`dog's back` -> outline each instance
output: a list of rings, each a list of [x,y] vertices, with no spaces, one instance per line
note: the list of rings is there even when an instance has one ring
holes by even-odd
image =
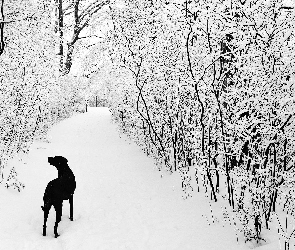
[[[73,194],[75,190],[76,186],[75,177],[72,171],[68,166],[67,164],[63,164],[58,170],[58,178],[60,181],[61,182],[63,191],[68,193],[69,194]]]
[[[72,171],[69,167],[67,163],[67,159],[61,156],[57,156],[53,157],[48,157],[48,162],[56,167],[58,171],[58,178],[60,183],[56,184],[58,188],[60,188],[62,192],[63,193],[68,195],[65,196],[68,196],[74,193],[76,186],[75,176],[74,175]]]
[[[73,195],[76,188],[76,184],[75,177],[72,171],[63,157],[49,157],[49,163],[57,168],[58,172],[58,178],[55,179],[49,182],[45,190],[44,194],[43,199],[45,203],[45,207],[56,204],[61,203],[62,203],[63,200],[67,200]]]

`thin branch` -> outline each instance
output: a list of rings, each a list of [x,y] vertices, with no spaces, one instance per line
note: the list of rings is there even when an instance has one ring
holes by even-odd
[[[89,35],[91,36],[78,37],[78,39],[83,39],[88,38],[95,37],[103,39],[105,37],[103,37],[96,35]]]
[[[93,43],[95,44],[91,44],[86,46],[87,48],[91,47],[95,45],[97,45],[97,43]]]
[[[64,13],[64,16],[67,16],[73,13],[75,11],[73,10],[68,11],[70,12]]]
[[[1,38],[0,43],[0,56],[4,51],[4,46],[5,48],[4,39],[4,23],[0,23],[0,40]],[[1,0],[1,17],[4,22],[4,13],[3,8],[4,4],[4,0]]]
[[[1,5],[2,8],[1,8],[1,12],[2,20],[0,20],[0,24],[7,24],[15,22],[23,21],[29,19],[30,19],[36,14],[34,13],[31,15],[24,18],[13,20],[8,20],[4,21],[4,15],[2,15],[2,9],[3,7],[2,6],[4,4],[4,0],[0,0],[2,1]]]
[[[80,22],[81,21],[87,16],[91,17],[94,14],[99,10],[105,5],[109,4],[110,2],[110,0],[105,0],[107,1],[99,2],[101,3],[94,2],[87,7],[82,12],[79,17]]]
[[[66,14],[64,13],[74,6],[74,1],[72,1],[68,6],[63,9],[64,16],[65,15],[69,14],[68,13]]]
[[[198,83],[200,82],[203,77],[198,81],[196,81],[195,76],[193,72],[191,60],[189,48],[189,41],[191,33],[193,32],[192,29],[191,24],[190,26],[190,31],[188,35],[187,36],[186,46],[187,54],[187,58],[189,66],[189,70],[191,74],[192,78],[194,82],[195,92],[196,96],[201,108],[200,121],[202,129],[202,145],[201,145],[203,156],[205,153],[205,149],[204,145],[205,145],[204,139],[205,135],[205,125],[203,120],[204,114],[204,105],[201,99],[199,94]],[[205,76],[205,73],[204,74]]]

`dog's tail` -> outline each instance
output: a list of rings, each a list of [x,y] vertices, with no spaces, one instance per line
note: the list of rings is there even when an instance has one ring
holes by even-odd
[[[42,205],[41,207],[44,212],[44,207]]]

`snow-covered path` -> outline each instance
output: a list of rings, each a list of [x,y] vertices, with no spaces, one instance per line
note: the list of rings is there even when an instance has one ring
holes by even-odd
[[[64,121],[53,127],[48,136],[50,143],[34,143],[28,156],[21,162],[15,161],[20,178],[26,185],[24,191],[20,193],[0,187],[0,249],[55,249],[79,249],[118,250],[122,249],[181,250],[189,249],[196,250],[230,250],[249,249],[242,243],[237,244],[233,227],[209,226],[202,213],[208,213],[208,206],[200,194],[196,193],[194,197],[184,201],[181,196],[181,189],[177,174],[161,177],[159,172],[154,169],[152,160],[148,158],[137,146],[120,137],[115,126],[111,121],[110,112],[105,108],[93,108],[87,113],[78,115]],[[55,210],[51,210],[48,221],[47,237],[42,237],[43,214],[41,208],[43,193],[48,182],[57,176],[56,169],[47,163],[47,156],[61,155],[67,158],[76,177],[77,187],[74,197],[74,222],[68,220],[69,210],[69,203],[64,201],[62,221],[59,225],[60,238],[53,238],[53,226],[55,219]]]

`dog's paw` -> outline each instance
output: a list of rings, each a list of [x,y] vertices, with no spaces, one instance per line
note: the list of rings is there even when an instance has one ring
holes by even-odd
[[[41,207],[41,208],[44,212],[44,207],[42,206]]]

